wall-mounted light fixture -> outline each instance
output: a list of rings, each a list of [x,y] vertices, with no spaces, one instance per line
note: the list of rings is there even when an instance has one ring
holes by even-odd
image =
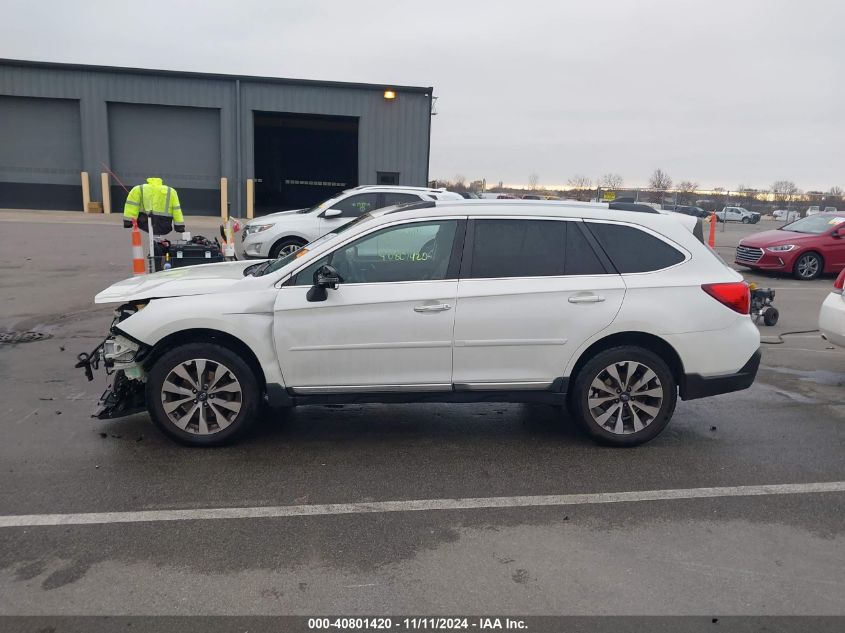
[[[385,89],[383,95],[385,100],[392,100],[396,99],[396,93],[395,91],[390,89]]]

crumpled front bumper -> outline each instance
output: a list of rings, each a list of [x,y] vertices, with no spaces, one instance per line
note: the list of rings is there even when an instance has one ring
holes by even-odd
[[[89,381],[94,379],[93,373],[102,364],[106,373],[108,384],[98,402],[98,410],[91,416],[100,419],[110,419],[128,416],[146,410],[145,391],[146,374],[141,363],[148,349],[144,345],[125,336],[112,325],[110,333],[92,352],[79,354],[76,367],[84,370]]]

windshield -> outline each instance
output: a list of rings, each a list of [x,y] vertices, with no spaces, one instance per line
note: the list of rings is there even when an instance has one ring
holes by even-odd
[[[362,221],[366,221],[372,218],[371,213],[365,213],[328,233],[298,250],[269,263],[265,268],[256,270],[255,275],[259,276],[271,273],[279,270],[299,257],[328,241],[332,240],[338,235],[346,231]]]
[[[328,199],[324,200],[313,206],[309,208],[303,209],[296,212],[299,214],[305,214],[318,211],[319,210],[328,207],[340,197],[340,195],[347,193],[347,189],[340,194],[332,197]]]
[[[780,229],[799,233],[814,234],[821,234],[826,232],[838,224],[845,222],[845,217],[822,215],[815,215],[800,219],[792,223],[786,225]]]

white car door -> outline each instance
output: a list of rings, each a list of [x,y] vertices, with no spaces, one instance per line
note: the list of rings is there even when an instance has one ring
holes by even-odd
[[[376,192],[369,192],[350,195],[335,202],[327,209],[320,212],[319,227],[319,235],[322,236],[347,223],[363,214],[380,207],[380,194]]]
[[[286,386],[300,393],[407,391],[438,391],[451,389],[452,347],[459,254],[454,252],[462,243],[465,221],[456,219],[406,222],[377,230],[339,247],[330,254],[300,270],[292,280],[280,289],[275,304],[274,338]],[[306,297],[316,270],[327,263],[335,268],[342,280],[336,289],[328,289],[326,300],[309,302]]]
[[[626,290],[621,275],[611,273],[605,258],[594,251],[580,221],[531,218],[484,218],[469,221],[464,258],[458,290],[453,369],[455,389],[544,389],[562,376],[568,361],[582,343],[610,324],[620,308]]]

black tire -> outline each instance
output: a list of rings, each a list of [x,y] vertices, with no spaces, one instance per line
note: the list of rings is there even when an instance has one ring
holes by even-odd
[[[225,347],[211,343],[189,343],[175,348],[157,359],[149,372],[146,387],[146,397],[147,407],[153,422],[166,435],[184,444],[195,446],[216,446],[230,443],[245,433],[256,420],[261,398],[257,380],[253,371],[238,354]],[[227,421],[224,429],[214,430],[217,423],[209,421],[207,434],[180,429],[164,409],[163,397],[172,398],[173,394],[163,395],[163,388],[172,371],[184,363],[189,363],[194,359],[203,359],[215,365],[219,364],[226,368],[238,383],[239,391],[239,409],[232,419]],[[209,396],[208,403],[202,406],[216,410],[213,405],[220,405],[222,401],[213,402]],[[191,407],[195,402],[188,401],[184,407]],[[185,382],[183,388],[190,389],[190,384]],[[186,428],[193,428],[190,422]],[[191,378],[196,378],[196,370]],[[207,418],[217,417],[212,414]]]
[[[306,242],[299,238],[291,237],[287,237],[279,240],[272,246],[269,253],[269,257],[273,259],[279,258],[284,250],[293,247],[297,250],[306,244]]]
[[[823,270],[823,261],[820,255],[814,252],[808,252],[802,254],[797,258],[793,267],[793,275],[796,279],[809,281],[820,276]]]
[[[586,363],[579,371],[570,392],[570,409],[576,420],[592,439],[602,444],[623,447],[632,447],[648,442],[662,432],[671,418],[677,402],[677,390],[676,381],[666,362],[652,351],[636,346],[619,346],[600,352]],[[616,433],[596,421],[589,405],[593,382],[611,366],[615,366],[619,377],[625,371],[621,365],[627,361],[631,361],[652,371],[656,377],[647,382],[639,390],[661,391],[661,399],[657,405],[657,398],[647,397],[638,398],[644,406],[657,411],[641,430],[636,430],[632,420],[644,413],[634,399],[629,400],[630,404],[609,401],[604,412],[622,409],[624,428],[622,433]],[[636,367],[630,376],[625,376],[627,382],[636,383],[646,373]],[[636,409],[640,414],[630,414]],[[611,420],[619,414],[609,416]]]
[[[773,307],[769,307],[763,314],[763,321],[766,326],[773,326],[777,324],[779,317],[779,311]]]
[[[742,219],[742,223],[745,224],[749,224],[751,223],[751,219],[748,217],[743,217]]]

